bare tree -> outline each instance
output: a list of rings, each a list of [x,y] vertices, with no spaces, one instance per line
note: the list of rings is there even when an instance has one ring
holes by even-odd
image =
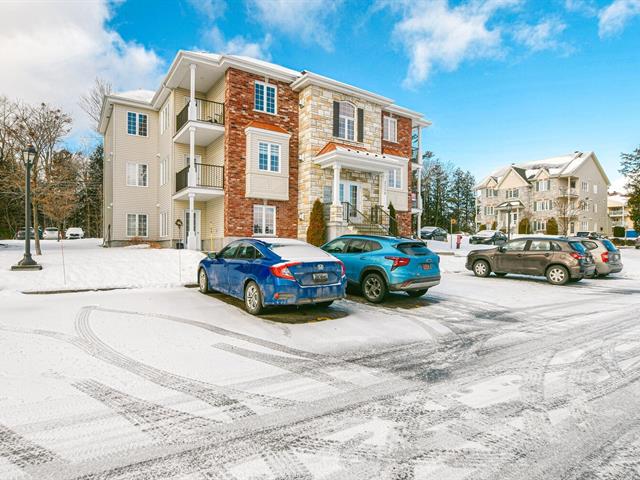
[[[583,200],[574,200],[569,197],[569,191],[565,188],[560,188],[560,196],[554,201],[554,205],[557,212],[559,232],[562,236],[567,236],[569,232],[570,224],[576,221],[580,212],[583,211],[587,203]]]
[[[93,127],[97,132],[100,119],[101,110],[103,105],[104,98],[112,92],[112,86],[110,82],[100,78],[96,78],[94,84],[88,92],[80,97],[79,105],[82,109],[93,121]]]

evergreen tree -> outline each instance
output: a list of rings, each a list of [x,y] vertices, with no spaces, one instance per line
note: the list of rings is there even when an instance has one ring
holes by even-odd
[[[546,226],[546,234],[549,235],[558,235],[559,230],[558,228],[558,224],[555,218],[553,217],[547,221]]]
[[[521,234],[529,234],[530,232],[530,223],[529,218],[525,217],[520,220],[520,221],[518,225],[518,233]]]
[[[626,178],[626,182],[625,186],[628,196],[628,207],[630,216],[636,231],[640,231],[640,146],[631,153],[625,153],[621,154],[621,167],[620,171]]]
[[[395,208],[392,203],[389,203],[388,209],[390,218],[389,233],[392,236],[398,236],[398,228],[396,212]]]
[[[316,199],[313,205],[309,220],[309,225],[307,229],[307,242],[316,246],[320,246],[325,243],[326,235],[326,229],[324,217],[323,205],[320,199]]]

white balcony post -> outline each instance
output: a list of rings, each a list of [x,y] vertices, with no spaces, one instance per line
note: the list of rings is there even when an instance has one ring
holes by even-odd
[[[340,180],[341,166],[336,163],[333,167],[333,192],[332,190],[333,198],[333,206],[341,206],[339,189],[340,187]]]
[[[196,64],[190,64],[190,98],[188,112],[188,120],[196,120],[196,106],[195,91],[196,69]]]
[[[197,186],[197,177],[195,163],[195,127],[191,126],[189,129],[189,161],[188,184],[189,187],[193,187]]]
[[[197,250],[199,249],[196,243],[195,220],[195,193],[189,193],[189,213],[188,211],[189,219],[189,229],[187,235],[187,248],[191,250]]]
[[[380,188],[381,207],[385,209],[388,207],[388,195],[389,175],[389,171],[385,170],[382,175],[382,184]]]

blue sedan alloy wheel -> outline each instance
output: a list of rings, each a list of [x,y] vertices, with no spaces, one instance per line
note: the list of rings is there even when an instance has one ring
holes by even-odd
[[[251,281],[246,285],[245,290],[244,301],[247,312],[253,315],[257,315],[261,313],[263,309],[262,298],[259,286],[253,281]]]
[[[208,279],[206,272],[204,268],[200,268],[199,271],[198,278],[198,282],[199,290],[200,292],[205,294],[209,292],[209,288]]]

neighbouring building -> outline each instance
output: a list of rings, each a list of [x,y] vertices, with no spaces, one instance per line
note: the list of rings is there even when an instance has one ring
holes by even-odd
[[[419,168],[422,155],[421,130],[429,125],[422,114],[396,105],[389,98],[307,71],[300,72],[248,57],[179,51],[157,91],[139,91],[108,95],[103,104],[99,129],[104,137],[104,235],[109,244],[122,244],[138,238],[168,246],[181,242],[191,249],[216,250],[235,238],[251,236],[281,236],[305,239],[313,202],[318,198],[324,203],[329,239],[347,232],[386,232],[389,228],[388,204],[394,204],[400,234],[409,236],[420,212],[419,185],[415,185],[413,171]]]
[[[608,210],[608,214],[610,221],[610,234],[613,234],[613,227],[619,226],[624,228],[626,232],[630,231],[635,233],[633,221],[631,218],[630,211],[627,205],[628,201],[628,197],[617,192],[611,192],[608,196],[607,206]]]
[[[531,233],[545,233],[548,220],[553,218],[557,221],[560,234],[574,234],[579,231],[609,232],[609,218],[607,210],[607,190],[610,182],[595,154],[591,152],[575,152],[571,154],[541,160],[509,165],[490,174],[476,186],[476,228],[484,227],[490,229],[495,225],[497,229],[509,230],[513,233],[518,233],[518,223],[525,217],[529,219]]]

